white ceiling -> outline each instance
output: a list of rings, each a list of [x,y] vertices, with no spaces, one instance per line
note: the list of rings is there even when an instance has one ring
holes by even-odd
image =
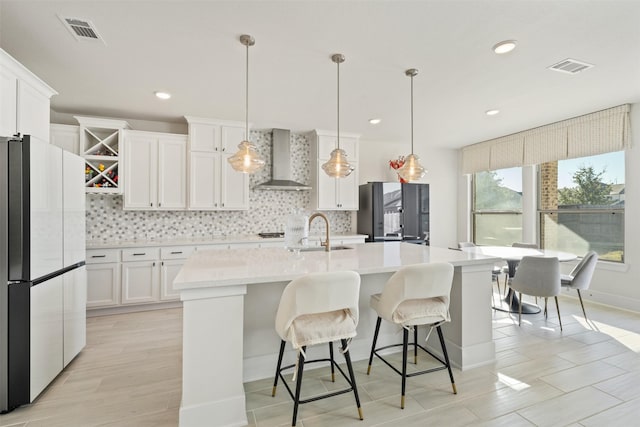
[[[347,59],[341,66],[341,131],[361,133],[363,139],[410,143],[410,79],[404,75],[407,68],[419,68],[419,75],[414,80],[415,124],[415,150],[418,154],[433,147],[458,147],[616,105],[640,101],[640,1],[237,1],[62,1],[0,0],[0,46],[58,91],[51,104],[57,112],[184,123],[184,115],[244,121],[245,47],[237,40],[243,32],[255,36],[256,45],[250,48],[249,119],[255,128],[281,127],[299,131],[336,128],[336,66],[329,57],[334,53],[343,53]],[[107,44],[75,40],[56,15],[91,20]],[[568,57],[596,65],[576,76],[551,71],[546,68]],[[498,57],[490,48],[505,38],[518,40],[517,50]],[[155,90],[166,90],[174,95],[170,101],[160,101],[152,95]],[[496,108],[502,113],[489,118],[484,111]],[[367,122],[373,117],[383,119],[376,127]]]

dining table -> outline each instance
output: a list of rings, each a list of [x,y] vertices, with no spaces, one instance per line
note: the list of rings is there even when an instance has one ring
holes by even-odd
[[[506,246],[473,246],[460,248],[460,249],[465,252],[495,257],[503,259],[507,264],[509,278],[513,278],[519,263],[524,256],[556,257],[561,262],[571,261],[576,259],[577,255],[572,253],[548,249],[529,248]],[[518,313],[522,304],[522,314],[535,314],[540,312],[541,308],[536,304],[521,302],[513,290],[510,287],[504,298],[500,300],[499,304],[494,304],[493,308],[497,310],[514,313]]]

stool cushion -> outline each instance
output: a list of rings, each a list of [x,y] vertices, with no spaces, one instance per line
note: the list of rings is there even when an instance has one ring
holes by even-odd
[[[371,296],[370,303],[371,307],[377,312],[379,316],[393,323],[405,325],[419,325],[430,324],[445,321],[450,321],[450,314],[446,302],[444,298],[438,297],[419,299],[408,299],[399,304],[395,311],[392,314],[390,319],[380,314],[383,312],[380,305],[381,299],[381,294],[375,294]]]
[[[291,342],[293,347],[297,349],[306,346],[330,342],[342,339],[347,339],[356,336],[356,323],[353,318],[348,309],[342,309],[324,313],[306,314],[298,316],[293,322],[288,332],[287,340]]]

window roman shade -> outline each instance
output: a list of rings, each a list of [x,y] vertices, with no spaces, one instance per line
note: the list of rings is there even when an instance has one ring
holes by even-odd
[[[536,164],[565,159],[583,157],[609,152],[620,151],[628,148],[630,140],[629,104],[620,106],[528,130],[507,136],[486,141],[462,148],[462,157],[463,173],[468,174],[481,171]]]

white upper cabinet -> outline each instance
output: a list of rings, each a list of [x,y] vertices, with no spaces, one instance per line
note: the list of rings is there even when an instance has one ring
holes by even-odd
[[[49,142],[50,97],[58,93],[0,48],[0,136],[11,136],[18,133],[31,135],[32,139],[38,139],[44,142]]]
[[[213,119],[199,118],[186,116],[189,126],[189,209],[196,210],[247,210],[249,205],[249,178],[247,174],[240,173],[232,169],[227,160],[236,150],[237,145],[245,138],[245,129],[242,123],[221,121]]]
[[[189,122],[190,149],[192,151],[209,152],[217,152],[221,150],[221,142],[220,125],[209,123]]]
[[[158,207],[162,209],[186,209],[187,191],[187,135],[161,135],[158,139],[158,171],[157,175],[158,183]]]
[[[244,127],[237,127],[223,126],[221,130],[222,138],[221,172],[220,191],[221,208],[230,210],[235,209],[239,210],[248,209],[249,183],[249,175],[234,170],[226,159],[234,154],[237,149],[237,145],[246,138]]]
[[[124,146],[123,162],[125,166],[125,173],[126,177],[124,193],[124,209],[139,210],[181,210],[186,208],[186,148],[187,140],[185,135],[126,130],[124,134],[123,142]]]
[[[330,210],[339,211],[358,210],[358,191],[359,177],[358,159],[359,143],[357,134],[340,134],[340,148],[344,150],[350,164],[356,168],[350,175],[344,178],[332,178],[325,173],[321,166],[330,158],[331,153],[337,146],[337,138],[335,133],[320,131],[316,130],[310,134],[310,155],[311,175],[313,182],[311,194],[311,210]]]
[[[50,143],[59,147],[66,151],[73,153],[81,156],[79,140],[80,139],[79,126],[75,125],[55,124],[50,124]]]

